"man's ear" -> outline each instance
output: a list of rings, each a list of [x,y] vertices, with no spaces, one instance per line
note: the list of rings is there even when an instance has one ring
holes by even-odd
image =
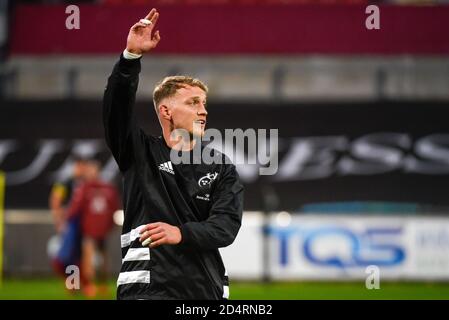
[[[160,117],[169,121],[170,121],[172,116],[171,117],[171,112],[170,108],[166,105],[164,104],[162,104],[158,106],[159,112]]]

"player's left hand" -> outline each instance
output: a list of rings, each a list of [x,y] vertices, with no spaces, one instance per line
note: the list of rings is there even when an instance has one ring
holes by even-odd
[[[139,241],[143,244],[149,237],[151,240],[149,247],[154,248],[164,244],[175,245],[181,242],[182,236],[179,228],[163,222],[154,222],[146,225],[140,232],[141,238],[140,236]]]

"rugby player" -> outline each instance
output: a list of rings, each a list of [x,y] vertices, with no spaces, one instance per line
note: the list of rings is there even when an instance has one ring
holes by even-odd
[[[192,159],[197,138],[204,135],[208,112],[206,106],[207,86],[199,80],[186,76],[174,76],[163,79],[155,88],[153,94],[154,107],[162,129],[161,136],[148,136],[137,124],[133,111],[141,68],[142,55],[149,52],[157,46],[161,38],[159,31],[153,32],[159,16],[158,10],[152,9],[146,17],[133,25],[129,31],[126,48],[121,55],[108,80],[103,103],[103,118],[106,141],[123,175],[124,191],[124,223],[121,237],[122,265],[117,284],[117,299],[226,299],[230,296],[227,273],[218,249],[230,245],[234,240],[241,226],[243,199],[243,188],[235,167],[223,154],[215,153],[221,160],[210,164],[202,163],[173,163],[171,156],[173,150]],[[171,139],[171,134],[179,128],[188,132],[188,138]]]

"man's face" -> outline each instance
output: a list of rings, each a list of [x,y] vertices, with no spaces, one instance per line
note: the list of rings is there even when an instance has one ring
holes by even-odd
[[[79,161],[75,161],[73,165],[73,178],[78,179],[83,177],[85,169],[85,164],[83,161],[77,160]]]
[[[207,113],[206,106],[206,93],[200,88],[186,85],[185,87],[178,89],[175,95],[169,99],[170,108],[172,119],[174,129],[184,129],[188,131],[191,136],[203,137],[206,124]]]

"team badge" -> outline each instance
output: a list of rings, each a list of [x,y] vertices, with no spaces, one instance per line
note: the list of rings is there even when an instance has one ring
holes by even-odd
[[[209,173],[202,177],[198,180],[198,183],[200,187],[204,187],[208,185],[212,185],[210,184],[217,178],[218,174],[219,173],[215,172],[213,173]]]

